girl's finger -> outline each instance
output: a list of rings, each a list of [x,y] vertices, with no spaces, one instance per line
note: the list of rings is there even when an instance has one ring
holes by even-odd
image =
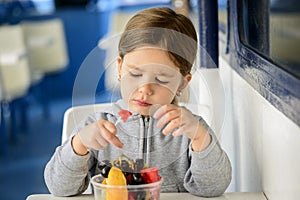
[[[116,133],[110,132],[110,130],[106,128],[106,125],[103,130],[102,128],[102,135],[104,139],[115,146],[119,148],[122,148],[123,146],[123,144],[115,134]]]
[[[176,119],[171,120],[163,130],[163,132],[162,130],[163,134],[167,135],[168,134],[173,130],[180,127],[181,125],[181,123],[180,118],[176,118]]]
[[[157,119],[162,117],[163,115],[171,110],[172,110],[176,107],[174,105],[168,104],[169,105],[164,105],[162,106],[158,109],[156,111],[153,116],[153,117]]]
[[[101,147],[101,149],[106,147],[108,144],[108,143],[99,133],[99,137],[96,137],[96,140]]]
[[[104,121],[103,124],[104,128],[105,128],[112,133],[115,134],[117,133],[117,129],[114,123],[113,123],[109,121]]]
[[[180,112],[179,114],[177,110],[170,110],[170,111],[164,114],[159,120],[157,124],[158,129],[159,128],[162,128],[164,125],[177,118],[180,117]]]
[[[172,134],[174,137],[179,136],[183,134],[182,128],[179,128],[172,133]]]

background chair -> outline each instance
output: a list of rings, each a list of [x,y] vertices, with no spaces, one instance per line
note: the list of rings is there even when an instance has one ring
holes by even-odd
[[[42,91],[42,92],[46,91],[46,85],[41,83],[43,78],[47,78],[50,76],[58,74],[64,70],[68,65],[69,61],[63,24],[61,20],[57,18],[53,18],[55,19],[50,19],[37,21],[31,20],[25,20],[21,22],[24,34],[25,42],[28,49],[28,54],[29,64],[31,71],[31,80],[32,88],[36,88],[35,91]],[[42,102],[44,114],[47,118],[49,115],[48,98],[44,92],[42,96],[39,92],[38,95]],[[39,90],[37,90],[39,85],[40,86]]]
[[[23,39],[23,35],[21,27],[18,25],[9,25],[0,27],[0,85],[1,91],[0,95],[1,105],[1,126],[5,126],[5,113],[10,115],[11,125],[10,127],[12,136],[16,135],[16,121],[15,117],[16,108],[17,104],[15,102],[26,94],[30,86],[30,75],[29,68],[27,60],[26,49]],[[1,133],[2,137],[5,138],[7,129],[2,127]],[[4,139],[1,141],[5,142]]]
[[[20,23],[23,29],[26,45],[28,49],[29,63],[32,69],[33,77],[32,81],[36,81],[35,77],[38,79],[41,74],[48,74],[57,73],[63,71],[67,66],[69,62],[67,50],[63,24],[60,19],[56,18],[57,19],[53,19],[38,21],[33,21],[25,20]]]
[[[23,35],[21,27],[18,25],[14,25],[10,26],[6,26],[0,27],[0,61],[1,83],[2,99],[9,101],[14,100],[12,99],[18,98],[25,95],[30,85],[30,77],[25,45],[23,39]]]

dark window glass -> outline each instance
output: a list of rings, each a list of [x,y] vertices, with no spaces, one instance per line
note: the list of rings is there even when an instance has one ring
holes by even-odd
[[[239,28],[241,35],[241,40],[244,44],[278,65],[285,70],[297,77],[300,77],[300,4],[300,0],[244,0],[239,2],[238,8],[239,14]]]

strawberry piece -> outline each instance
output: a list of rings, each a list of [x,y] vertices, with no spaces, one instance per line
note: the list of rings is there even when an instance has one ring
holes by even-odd
[[[118,113],[121,118],[123,121],[124,122],[126,122],[130,115],[131,117],[132,113],[130,111],[126,110],[120,110]]]
[[[154,167],[150,168],[146,168],[141,170],[140,172],[145,183],[151,183],[159,181],[161,178],[158,173],[158,167]]]

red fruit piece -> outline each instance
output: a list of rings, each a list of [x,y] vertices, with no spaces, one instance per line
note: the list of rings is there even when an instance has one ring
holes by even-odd
[[[135,200],[136,199],[134,193],[130,192],[128,194],[128,200]]]
[[[133,115],[132,114],[130,111],[126,110],[120,110],[118,113],[121,118],[123,121],[124,122],[126,122],[129,116]]]
[[[159,181],[161,178],[158,173],[158,167],[154,167],[150,168],[146,168],[141,170],[140,172],[145,183],[151,183]]]

